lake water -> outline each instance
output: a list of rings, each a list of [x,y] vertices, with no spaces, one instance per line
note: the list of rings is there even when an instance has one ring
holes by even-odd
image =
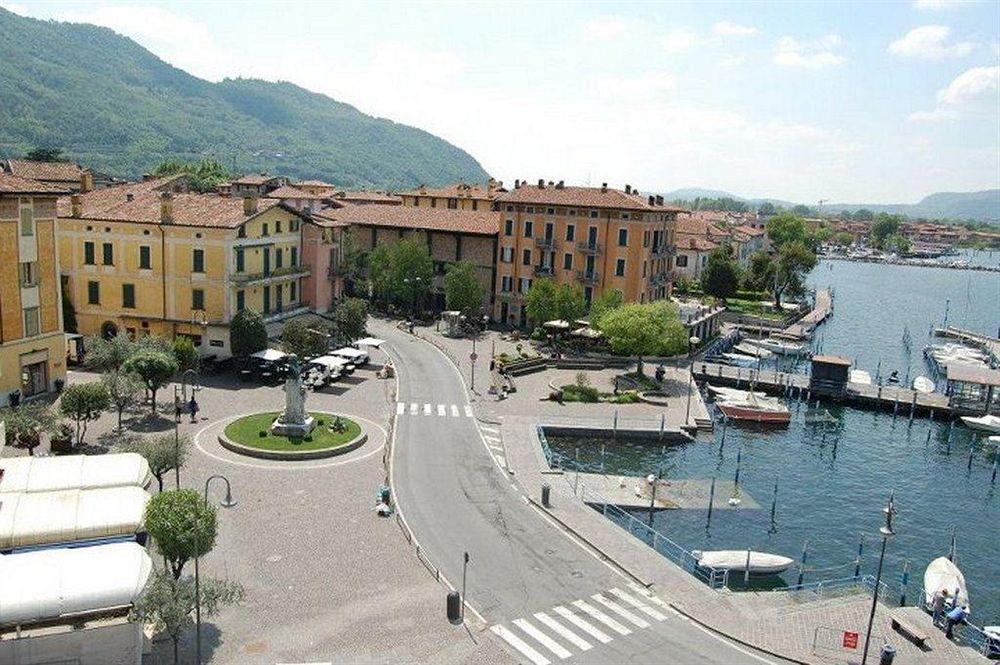
[[[788,429],[766,430],[729,426],[695,443],[665,449],[636,442],[608,442],[603,459],[597,442],[549,437],[551,449],[571,459],[578,455],[581,470],[642,476],[662,469],[666,478],[733,479],[740,456],[740,485],[762,508],[714,511],[710,527],[706,526],[707,510],[660,511],[654,517],[655,527],[687,549],[757,549],[799,558],[805,540],[809,548],[806,581],[851,576],[859,539],[864,538],[862,574],[875,574],[883,509],[890,491],[895,490],[897,534],[888,544],[883,580],[898,590],[905,561],[911,568],[907,602],[913,603],[920,592],[924,568],[935,557],[947,555],[953,531],[957,538],[957,562],[967,578],[975,624],[1000,624],[1000,479],[990,484],[996,450],[966,427],[918,418],[910,423],[902,408],[899,416],[825,404],[814,410],[801,402],[791,404],[794,416]],[[883,377],[892,369],[912,376],[928,373],[921,352],[931,326],[941,324],[949,299],[949,323],[993,335],[1000,323],[1000,274],[832,261],[820,263],[809,279],[814,286],[832,286],[836,295],[834,316],[819,328],[817,339],[824,352],[849,357],[874,374],[880,360]],[[912,335],[911,353],[900,350],[904,328]],[[778,484],[775,522],[769,519],[774,483]],[[794,585],[798,573],[789,571],[783,581]]]

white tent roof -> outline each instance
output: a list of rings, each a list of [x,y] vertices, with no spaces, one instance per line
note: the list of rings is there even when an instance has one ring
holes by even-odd
[[[153,478],[148,463],[143,457],[135,453],[121,453],[96,456],[78,455],[45,458],[23,457],[0,459],[0,493],[44,492],[72,489],[90,489],[125,486],[147,487]]]
[[[332,355],[339,356],[352,359],[368,355],[367,352],[350,347],[343,347],[332,352]]]
[[[338,356],[326,355],[311,360],[310,362],[330,367],[340,368],[345,366],[350,363],[346,358]]]
[[[268,348],[250,355],[251,357],[267,361],[278,361],[288,356],[285,353],[275,349]]]
[[[565,320],[558,319],[556,320],[552,320],[544,323],[543,327],[547,328],[565,330],[570,328],[570,323]]]
[[[145,509],[151,496],[143,489],[135,486],[108,488],[10,494],[0,494],[0,551],[10,549],[94,539],[134,535],[142,529]]]
[[[60,548],[0,556],[0,625],[24,624],[130,605],[138,598],[146,584],[152,569],[151,558],[138,543],[114,543],[94,547]]]
[[[381,339],[372,337],[365,337],[365,338],[358,340],[355,344],[359,345],[376,347],[380,347],[386,341]]]

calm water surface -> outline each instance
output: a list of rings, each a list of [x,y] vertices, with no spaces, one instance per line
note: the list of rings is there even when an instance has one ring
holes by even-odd
[[[757,549],[799,558],[804,542],[809,542],[808,570],[805,581],[850,576],[859,542],[863,537],[863,572],[874,574],[879,550],[878,529],[883,522],[882,509],[891,490],[896,494],[896,535],[888,544],[884,580],[898,590],[905,561],[911,565],[908,600],[912,604],[919,593],[924,569],[933,558],[947,554],[953,530],[957,537],[957,562],[967,578],[975,623],[1000,625],[1000,479],[991,484],[996,449],[965,427],[917,418],[911,424],[902,408],[899,416],[826,405],[811,409],[802,403],[793,403],[793,421],[787,429],[765,431],[729,426],[695,443],[666,449],[633,442],[608,442],[603,459],[597,442],[550,438],[551,449],[572,459],[577,454],[581,470],[642,476],[663,469],[667,478],[733,478],[740,453],[740,485],[762,508],[715,511],[708,527],[706,510],[661,511],[653,517],[656,527],[687,549]],[[931,327],[942,322],[949,299],[949,323],[993,335],[1000,323],[1000,274],[940,269],[824,261],[811,276],[813,286],[833,286],[836,295],[834,316],[820,328],[816,339],[823,351],[855,359],[874,374],[880,360],[883,376],[895,368],[901,375],[928,373],[921,353]],[[901,347],[904,328],[913,336],[910,354]],[[775,522],[769,518],[775,483],[778,487]],[[788,572],[784,582],[795,584],[798,573]]]

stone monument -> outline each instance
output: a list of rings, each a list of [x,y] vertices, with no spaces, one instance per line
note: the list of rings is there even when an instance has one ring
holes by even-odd
[[[285,408],[281,414],[271,425],[271,433],[275,435],[293,438],[300,438],[309,434],[315,426],[315,419],[305,412],[305,396],[306,390],[302,382],[299,362],[297,357],[293,354],[288,357],[288,366],[284,389],[286,402]]]

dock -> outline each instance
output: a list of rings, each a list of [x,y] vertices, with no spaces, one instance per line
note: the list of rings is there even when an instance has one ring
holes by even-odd
[[[980,348],[990,356],[994,364],[1000,364],[1000,339],[984,335],[952,326],[940,328],[935,328],[934,333],[935,336],[956,339]]]
[[[713,510],[759,509],[760,505],[742,488],[737,488],[732,480],[717,479],[713,494],[710,479],[657,479],[655,498],[652,493],[652,488],[646,477],[595,474],[580,472],[579,482],[599,493],[603,500],[612,505],[627,509],[663,510],[668,509],[689,509],[708,510],[710,500]],[[740,500],[736,506],[730,505],[729,500],[735,493]]]
[[[803,374],[751,369],[706,362],[696,362],[692,368],[696,379],[718,385],[747,388],[752,384],[755,389],[774,395],[810,399],[830,399],[861,408],[899,412],[909,416],[911,407],[915,415],[952,416],[948,397],[940,393],[921,393],[905,387],[889,385],[883,386],[853,383],[849,383],[845,394],[832,398],[826,395],[810,393],[810,376]]]
[[[813,309],[794,323],[789,325],[779,332],[773,334],[777,337],[799,340],[809,339],[816,327],[828,318],[833,313],[833,298],[829,289],[819,289],[816,293]]]

